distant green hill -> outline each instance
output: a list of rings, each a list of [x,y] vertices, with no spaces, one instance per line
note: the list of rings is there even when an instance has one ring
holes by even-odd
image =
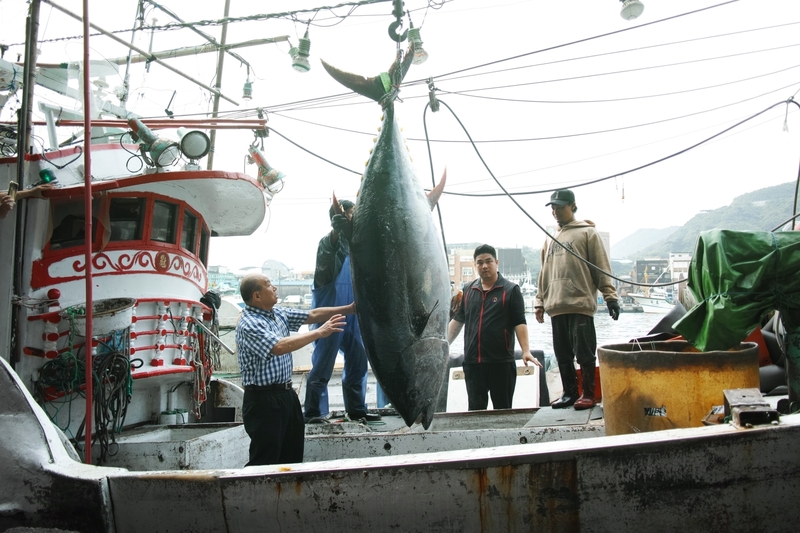
[[[669,226],[671,227],[661,229],[643,228],[637,230],[632,234],[611,246],[611,257],[615,259],[631,258],[636,257],[638,252],[668,237],[681,227],[679,226]]]
[[[731,205],[698,214],[681,227],[662,240],[638,251],[631,258],[658,257],[667,258],[670,252],[693,252],[699,232],[716,228],[745,231],[770,231],[793,215],[795,183],[791,182],[754,191],[735,198]]]

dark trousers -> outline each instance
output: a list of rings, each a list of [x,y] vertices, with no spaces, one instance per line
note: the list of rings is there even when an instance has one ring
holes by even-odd
[[[312,355],[312,368],[307,378],[304,406],[305,418],[312,418],[329,414],[328,383],[332,375],[337,355],[340,350],[344,353],[344,367],[342,375],[342,388],[345,411],[352,416],[358,415],[363,416],[367,409],[365,401],[367,381],[367,357],[353,314],[347,319],[354,322],[346,325],[343,332],[336,333],[316,341]]]
[[[244,466],[292,463],[300,463],[303,459],[305,426],[301,406],[296,393],[292,390],[249,390],[245,389],[242,410],[245,430],[251,439],[249,450],[249,462]]]
[[[551,317],[554,350],[559,366],[569,363],[574,365],[573,361],[577,359],[579,366],[587,365],[594,367],[596,363],[596,335],[593,317],[581,314],[565,314]]]
[[[467,364],[463,365],[468,398],[468,410],[487,410],[489,394],[491,394],[493,409],[511,409],[517,376],[516,363],[512,362]]]

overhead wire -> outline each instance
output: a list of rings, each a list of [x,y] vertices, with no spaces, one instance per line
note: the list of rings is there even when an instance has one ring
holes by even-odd
[[[799,81],[767,92],[711,108],[658,120],[599,130],[541,137],[515,138],[480,140],[432,139],[409,137],[409,141],[458,144],[465,143],[483,144],[542,141],[563,139],[609,133],[650,126],[683,119],[709,113],[748,102],[793,87],[800,85]],[[362,132],[323,124],[294,117],[289,117],[284,114],[274,113],[281,117],[332,129],[363,135],[375,135],[369,132]]]
[[[618,281],[635,286],[652,288],[670,286],[685,283],[685,279],[674,282],[670,282],[650,284],[635,282],[629,279],[623,279],[598,267],[561,243],[550,233],[514,198],[514,194],[509,192],[496,177],[480,152],[477,146],[473,143],[473,148],[480,161],[502,191],[522,213],[556,244],[591,268]],[[628,171],[608,177],[572,185],[567,188],[576,188],[607,180],[648,167],[680,155],[701,145],[759,116],[780,105],[794,104],[800,108],[800,104],[791,99],[778,102],[714,135],[700,142],[668,156]],[[471,140],[471,136],[465,126],[455,112],[443,100],[438,100],[439,104],[447,108],[461,127],[467,137]],[[797,212],[797,194],[795,194],[794,218],[800,216]],[[537,192],[539,193],[552,192],[554,188]],[[800,186],[800,170],[798,170],[797,182]],[[430,104],[427,104],[426,111]]]
[[[518,66],[471,74],[464,76],[456,76],[448,77],[448,74],[436,76],[437,81],[450,81],[470,78],[537,67],[553,65],[588,59],[593,59],[632,52],[638,52],[651,49],[690,43],[748,33],[769,30],[794,25],[800,24],[800,21],[786,23],[732,32],[663,43],[659,43],[651,45],[599,53],[544,62]],[[426,80],[416,80],[407,82],[409,85],[422,83]]]
[[[520,103],[551,104],[581,104],[614,103],[645,99],[667,97],[691,93],[733,85],[782,73],[800,67],[800,65],[794,65],[779,70],[727,82],[688,89],[655,94],[627,96],[620,98],[615,98],[588,100],[540,100],[508,98],[468,94],[471,91],[440,91],[444,95],[451,95],[490,100]]]
[[[471,89],[455,92],[455,94],[459,94],[491,90],[514,88],[551,83],[571,81],[622,74],[627,74],[655,69],[666,68],[687,65],[709,61],[713,61],[778,50],[800,46],[800,42],[794,44],[760,50],[750,51],[707,58],[694,59],[681,62],[641,67],[630,69],[559,78],[518,83],[499,86]]]
[[[653,166],[683,154],[693,149],[703,145],[720,136],[761,115],[778,106],[793,102],[793,98],[773,104],[766,108],[700,141],[678,151],[639,166],[603,177],[584,182],[558,187],[558,189],[565,188],[576,188],[590,185],[616,178]],[[520,196],[553,192],[557,188],[548,188],[534,191],[516,192],[509,192],[502,187],[503,193],[459,193],[446,191],[442,194],[447,194],[455,196],[475,197],[512,196]],[[489,174],[496,179],[493,174]]]
[[[741,0],[728,0],[724,2],[664,18],[630,27],[621,29],[567,42],[533,51],[520,54],[470,67],[468,67],[437,76],[436,79],[442,78],[456,74],[466,72],[528,56],[571,46],[576,44],[588,42],[610,36],[641,29],[654,25],[718,8],[731,4],[739,2]],[[425,80],[416,80],[408,83],[425,83]]]

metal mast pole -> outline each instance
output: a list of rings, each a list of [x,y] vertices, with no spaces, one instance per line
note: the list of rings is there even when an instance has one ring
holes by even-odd
[[[214,100],[212,117],[216,118],[218,115],[220,99],[221,79],[225,55],[224,48],[226,44],[227,34],[227,29],[228,25],[227,20],[223,25],[220,43],[220,49],[218,55],[218,60],[215,83],[216,95],[215,93]],[[207,159],[207,170],[213,170],[213,164],[216,135],[216,131],[212,130],[209,137],[211,147]],[[229,15],[230,0],[226,0],[224,11],[224,18],[227,19]]]
[[[85,289],[86,295],[85,314],[86,318],[85,333],[85,392],[86,398],[85,423],[84,462],[90,465],[92,461],[92,452],[91,448],[92,438],[93,393],[93,310],[92,269],[92,196],[91,135],[92,130],[91,109],[90,48],[89,0],[83,0],[83,80],[84,100],[83,104],[84,122],[84,172],[85,188],[84,201],[85,223]]]

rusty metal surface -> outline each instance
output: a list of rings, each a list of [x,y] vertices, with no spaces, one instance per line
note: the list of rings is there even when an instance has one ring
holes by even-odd
[[[275,530],[292,531],[324,530],[431,532],[558,531],[576,531],[579,523],[579,503],[575,460],[550,461],[544,455],[521,463],[510,458],[476,459],[474,464],[467,463],[441,468],[431,464],[390,467],[379,465],[326,472],[307,472],[277,476],[232,476],[221,480],[229,529],[242,532]]]
[[[582,533],[617,531],[693,531],[710,533],[745,532],[795,532],[800,518],[800,508],[792,503],[800,494],[800,456],[797,452],[800,434],[795,427],[786,431],[738,430],[734,433],[725,433],[713,438],[701,438],[702,431],[689,430],[669,431],[670,435],[685,432],[695,436],[684,440],[667,440],[620,448],[613,447],[593,453],[588,453],[579,461],[578,474],[580,480],[581,528]]]

